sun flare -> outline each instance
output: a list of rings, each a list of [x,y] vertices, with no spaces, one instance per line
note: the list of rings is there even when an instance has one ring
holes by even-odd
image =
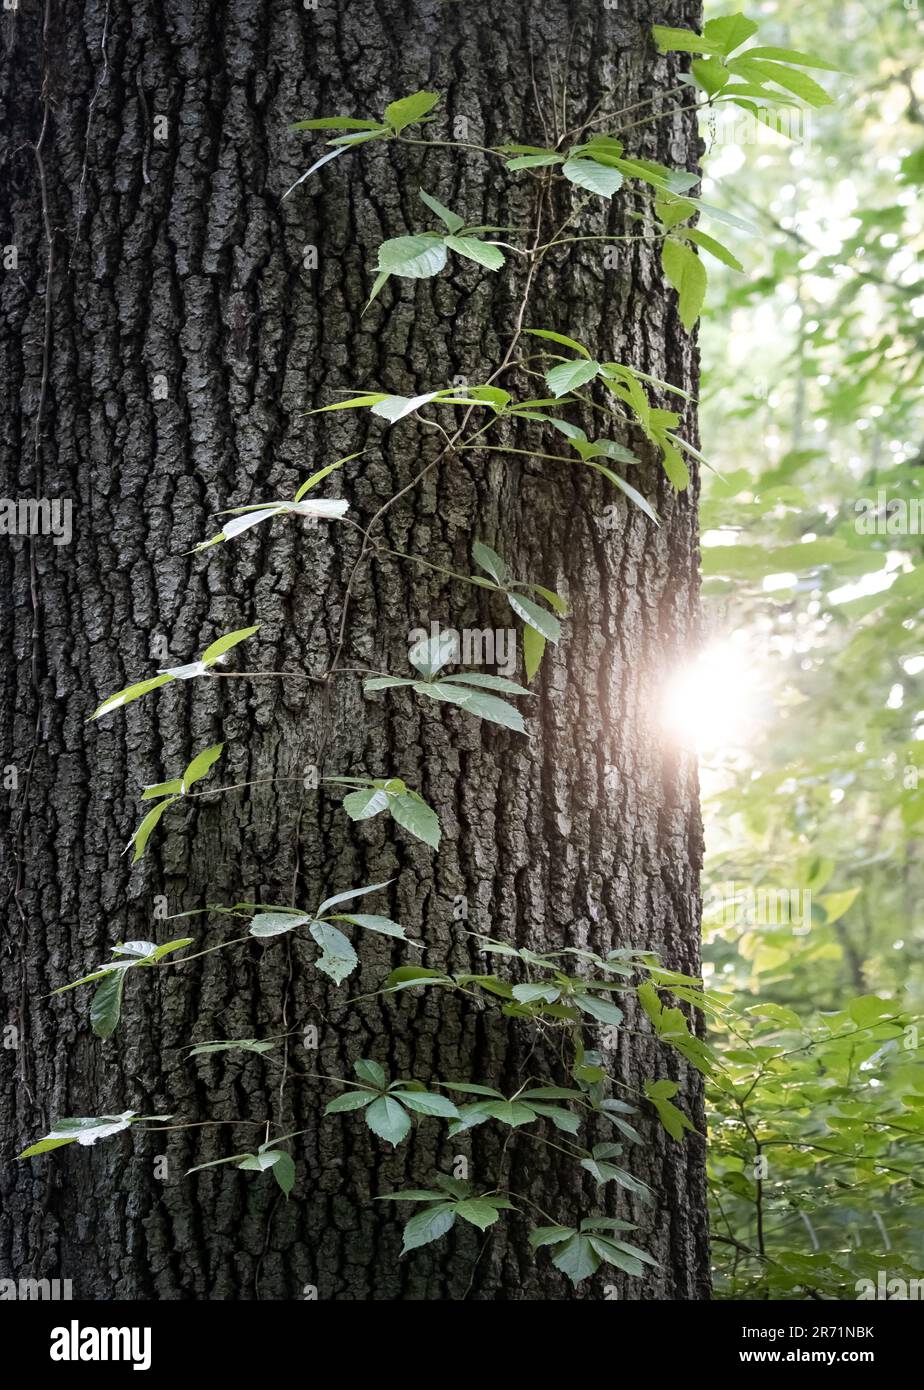
[[[661,722],[671,738],[706,755],[744,742],[756,719],[759,690],[753,656],[743,642],[732,637],[709,645],[691,662],[676,671],[665,688],[661,704]]]

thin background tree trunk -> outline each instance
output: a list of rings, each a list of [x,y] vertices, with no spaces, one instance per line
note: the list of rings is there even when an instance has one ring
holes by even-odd
[[[593,110],[627,108],[675,87],[679,62],[656,55],[651,22],[699,26],[699,0],[523,3],[224,3],[23,3],[2,18],[8,144],[2,170],[4,237],[19,253],[2,278],[4,496],[73,498],[74,541],[3,540],[2,765],[10,769],[1,1022],[20,1046],[0,1051],[0,1276],[72,1277],[77,1298],[254,1299],[410,1299],[709,1296],[702,1140],[671,1141],[648,1112],[625,1163],[659,1194],[649,1209],[533,1140],[513,1139],[503,1180],[566,1224],[597,1211],[630,1216],[661,1268],[633,1281],[605,1269],[574,1292],[547,1256],[527,1249],[528,1222],[510,1214],[485,1238],[467,1228],[400,1261],[400,1220],[375,1194],[430,1180],[464,1154],[477,1184],[495,1185],[505,1135],[496,1124],[447,1140],[445,1122],[424,1119],[394,1155],[353,1116],[319,1119],[335,1088],[294,1072],[347,1076],[356,1056],[375,1056],[394,1074],[518,1087],[527,1075],[563,1081],[552,1047],[533,1048],[530,1030],[435,990],[350,1003],[418,953],[366,936],[359,971],[338,991],[318,975],[305,942],[257,943],[129,981],[122,1027],[104,1044],[90,1034],[86,991],[45,996],[105,958],[115,941],[191,931],[200,949],[240,932],[222,916],[164,924],[162,914],[250,898],[314,904],[324,893],[394,878],[367,910],[388,911],[426,945],[426,965],[492,969],[466,928],[538,947],[650,947],[673,969],[697,970],[701,839],[694,764],[665,745],[656,717],[660,686],[697,631],[696,488],[676,496],[653,459],[632,477],[663,517],[659,530],[592,471],[484,451],[446,458],[386,515],[382,543],[467,574],[474,537],[501,551],[517,573],[560,590],[572,604],[561,647],[548,649],[522,737],[396,690],[364,699],[358,679],[340,676],[329,691],[303,681],[205,679],[178,683],[94,724],[84,722],[102,696],[165,665],[192,660],[218,634],[259,620],[260,634],[233,653],[233,668],[323,673],[334,655],[359,533],[347,526],[275,522],[200,557],[184,553],[215,529],[215,510],[281,496],[333,457],[366,448],[333,482],[363,525],[440,450],[440,436],[409,421],[388,430],[366,413],[301,418],[345,387],[410,393],[490,376],[509,345],[525,273],[516,255],[498,275],[461,261],[429,282],[392,281],[362,318],[380,240],[433,224],[416,193],[420,185],[475,223],[534,226],[537,182],[474,153],[372,144],[344,155],[281,203],[279,196],[323,146],[286,125],[328,112],[375,116],[389,100],[426,86],[445,95],[426,134],[446,138],[461,115],[473,142],[545,141]],[[697,362],[649,245],[623,242],[611,269],[594,241],[550,254],[539,272],[525,322],[573,334],[597,353],[695,389]],[[141,786],[178,773],[197,749],[224,738],[216,784],[299,775],[313,763],[329,774],[403,775],[440,813],[445,837],[437,855],[383,818],[354,827],[330,791],[304,792],[298,780],[202,800],[168,814],[136,870],[121,852],[139,818]],[[501,599],[401,561],[376,560],[357,571],[341,664],[403,671],[412,628],[514,626]],[[11,1157],[58,1116],[127,1109],[193,1120],[241,1118],[311,1131],[293,1144],[299,1181],[288,1203],[270,1179],[225,1168],[186,1179],[187,1166],[255,1146],[265,1134],[253,1126],[129,1136],[15,1165]],[[628,1085],[671,1074],[683,1083],[679,1100],[702,1129],[700,1087],[652,1040],[621,1032],[609,1066]],[[318,1027],[318,1051],[289,1040],[287,1087],[277,1066],[243,1054],[184,1060],[184,1043],[269,1033]],[[628,150],[692,170],[698,150],[694,116],[677,113],[629,132]],[[581,233],[629,232],[629,192],[588,201]],[[573,203],[570,187],[552,197],[547,240]],[[537,380],[507,373],[520,395],[544,394]]]

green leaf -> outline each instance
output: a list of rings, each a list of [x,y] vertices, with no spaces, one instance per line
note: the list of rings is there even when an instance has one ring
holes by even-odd
[[[315,915],[317,918],[321,918],[327,909],[357,897],[363,896],[388,886],[393,880],[388,880],[381,883],[370,885],[357,889],[347,890],[325,899],[319,906]]]
[[[334,1098],[325,1105],[324,1115],[352,1112],[364,1108],[372,1103],[376,1098],[375,1092],[369,1091],[351,1091]]]
[[[694,1127],[687,1117],[669,1098],[677,1092],[678,1088],[677,1084],[669,1081],[646,1082],[644,1086],[645,1096],[654,1104],[663,1128],[676,1140],[681,1140],[685,1129],[692,1130]]]
[[[422,1091],[401,1090],[390,1093],[410,1110],[428,1116],[453,1119],[458,1117],[458,1110],[454,1103],[446,1097]]]
[[[375,677],[363,682],[363,691],[367,693],[388,689],[411,686],[415,684],[414,679],[395,677]]]
[[[370,407],[388,399],[387,393],[366,393],[327,405],[309,413],[324,413],[348,409]]]
[[[601,1261],[600,1256],[591,1243],[592,1238],[575,1232],[562,1246],[560,1250],[553,1257],[553,1264],[565,1273],[574,1286],[584,1279],[595,1273]]]
[[[19,1159],[31,1157],[74,1142],[81,1146],[89,1146],[101,1139],[126,1130],[133,1124],[143,1120],[167,1121],[171,1116],[138,1116],[132,1111],[126,1111],[118,1115],[94,1117],[63,1118],[56,1121],[49,1134],[17,1155]]]
[[[555,165],[563,162],[564,156],[557,152],[549,151],[548,152],[517,156],[507,160],[507,170],[514,171],[530,168]]]
[[[535,1118],[535,1113],[532,1107],[513,1101],[490,1101],[480,1106],[483,1111],[492,1118],[512,1127],[518,1127],[524,1124],[531,1123]]]
[[[714,238],[697,228],[685,228],[683,234],[684,238],[691,241],[714,256],[718,260],[733,269],[743,273],[744,267],[728,248]]]
[[[483,1231],[498,1221],[499,1215],[498,1209],[491,1202],[476,1198],[462,1200],[455,1205],[456,1215]]]
[[[525,329],[524,332],[532,336],[547,340],[568,348],[582,356],[589,361],[591,356],[588,350],[581,344],[572,338],[554,331],[542,329]]]
[[[655,1267],[659,1267],[658,1261],[647,1252],[633,1245],[607,1235],[602,1238],[608,1247],[613,1248],[632,1258]],[[624,1226],[628,1223],[613,1223],[616,1228]],[[608,1257],[610,1263],[617,1263],[612,1258]],[[603,1225],[603,1222],[597,1224]]]
[[[468,388],[464,388],[468,397],[477,401],[484,402],[500,413],[507,409],[512,399],[510,393],[500,388],[487,385],[479,385]]]
[[[166,796],[179,796],[183,789],[182,779],[177,778],[146,786],[143,790],[141,796],[142,801],[150,800]]]
[[[389,797],[385,791],[377,788],[365,788],[351,793],[344,797],[343,806],[352,820],[358,821],[374,817],[387,808],[389,803]]]
[[[596,378],[601,370],[598,362],[592,361],[569,361],[561,363],[550,369],[545,376],[545,381],[555,397],[559,398]]]
[[[438,849],[441,837],[441,828],[438,816],[417,794],[407,793],[388,796],[388,807],[393,819],[402,827],[434,849]]]
[[[450,632],[443,632],[436,636],[422,640],[413,646],[408,655],[409,664],[418,670],[428,681],[453,659],[456,642],[455,636]]]
[[[168,797],[155,805],[143,819],[135,831],[126,849],[135,848],[132,863],[136,863],[143,855],[150,836],[167,808],[180,798],[174,797]]]
[[[662,450],[662,464],[666,474],[671,482],[678,491],[684,491],[689,487],[690,481],[689,469],[679,450],[672,443],[661,437],[660,442]]]
[[[556,616],[521,594],[510,591],[507,595],[508,602],[515,613],[526,623],[528,628],[534,629],[547,640],[555,644],[561,639],[561,624]]]
[[[309,119],[293,123],[289,129],[296,130],[377,130],[381,128],[380,122],[360,119],[347,116],[334,116]]]
[[[623,184],[623,175],[618,169],[599,163],[595,159],[570,157],[564,164],[561,172],[572,184],[609,199]]]
[[[643,1265],[631,1256],[617,1244],[604,1237],[593,1234],[588,1234],[587,1239],[603,1262],[610,1264],[631,1275],[640,1276],[644,1273]]]
[[[651,30],[660,53],[679,52],[710,54],[716,52],[716,44],[701,36],[687,29],[658,25],[654,25]]]
[[[650,1203],[652,1199],[651,1189],[642,1181],[624,1169],[605,1160],[598,1156],[581,1160],[581,1165],[595,1180],[601,1186],[611,1181],[616,1181],[620,1186]],[[597,1156],[600,1149],[620,1146],[597,1146],[594,1151]]]
[[[367,130],[359,131],[351,135],[336,137],[328,143],[335,146],[319,157],[284,193],[281,201],[285,201],[295,189],[308,179],[315,172],[333,160],[343,155],[353,146],[347,142],[358,143],[378,137],[380,132],[379,127]],[[387,133],[383,126],[380,133]]]
[[[119,1022],[125,979],[125,974],[121,970],[110,973],[97,988],[93,996],[90,1013],[92,1031],[102,1039],[106,1039],[113,1033]]]
[[[360,1080],[368,1084],[377,1090],[384,1091],[388,1084],[388,1077],[381,1064],[372,1059],[359,1059],[354,1064],[354,1072]]]
[[[380,1096],[372,1103],[366,1112],[366,1124],[380,1138],[396,1147],[409,1133],[411,1126],[411,1120],[404,1107],[390,1096]]]
[[[445,245],[458,254],[496,272],[505,264],[505,258],[501,250],[493,244],[468,236],[463,237],[451,235],[444,238]]]
[[[810,54],[805,54],[792,49],[766,46],[762,47],[758,46],[747,50],[747,57],[752,59],[763,58],[835,72],[842,71],[837,65]]]
[[[867,1028],[882,1018],[893,1016],[899,1011],[894,1001],[889,1001],[874,995],[866,995],[855,998],[848,1003],[847,1010],[851,1019],[860,1028]]]
[[[372,414],[387,420],[393,424],[414,413],[422,407],[436,399],[438,393],[430,392],[411,398],[395,395],[388,395],[372,406]]]
[[[550,1120],[557,1129],[571,1135],[577,1135],[580,1129],[580,1117],[563,1107],[530,1101],[530,1106],[539,1115]]]
[[[704,303],[707,280],[705,268],[702,261],[687,245],[673,237],[667,237],[662,246],[662,264],[666,277],[678,294],[678,311],[684,326],[689,332],[700,315]]]
[[[73,1142],[75,1136],[59,1138],[45,1138],[28,1147],[17,1156],[17,1160],[37,1156]]]
[[[311,935],[321,948],[322,952],[316,963],[318,969],[339,984],[352,973],[358,963],[358,957],[349,939],[337,928],[325,922],[314,921],[309,929]]]
[[[537,1004],[542,1001],[552,1005],[560,995],[562,990],[554,984],[514,984],[513,991],[513,997],[521,1004]],[[529,1091],[528,1095],[539,1095],[538,1091]]]
[[[738,48],[757,32],[759,25],[739,12],[729,16],[719,17],[706,21],[703,31],[704,38],[722,54],[726,56]]]
[[[424,235],[410,235],[387,240],[379,248],[377,269],[387,275],[394,274],[404,278],[429,278],[439,273],[445,267],[447,256],[446,245],[442,239]]]
[[[254,1039],[235,1039],[233,1040],[212,1040],[191,1046],[188,1054],[189,1058],[223,1052],[241,1051],[260,1054],[273,1050],[275,1043],[271,1041],[262,1041]]]
[[[295,1181],[295,1165],[291,1155],[283,1151],[278,1151],[272,1170],[273,1177],[287,1198],[293,1189]]]
[[[535,1249],[548,1245],[561,1243],[575,1234],[574,1228],[553,1225],[535,1228],[530,1232],[528,1238],[530,1246]]]
[[[582,457],[595,459],[601,455],[617,462],[632,464],[636,464],[641,461],[626,447],[608,439],[599,439],[587,446],[593,452],[587,453],[587,447],[583,450],[578,447],[579,441],[574,441],[574,446],[581,453]]]
[[[390,275],[386,272],[381,272],[377,274],[372,286],[368,299],[363,311],[363,316],[368,309],[377,297],[388,280]]]
[[[583,1012],[602,1022],[614,1025],[618,1025],[622,1023],[624,1016],[622,1010],[608,1000],[589,994],[579,994],[574,1001]]]
[[[694,60],[691,64],[691,71],[697,82],[707,94],[711,96],[720,91],[728,84],[731,75],[725,65],[717,58],[702,58]]]
[[[321,481],[343,465],[343,464],[361,456],[366,451],[360,451],[341,458],[310,475],[300,486],[294,496],[293,500],[296,504]]]
[[[461,702],[464,711],[484,720],[521,733],[526,733],[523,719],[519,711],[505,701],[493,695],[475,690],[466,694]]]
[[[477,687],[501,693],[517,695],[526,695],[530,693],[524,687],[505,677],[496,676],[486,673],[465,672],[444,677],[444,682],[454,685]]]
[[[250,627],[234,631],[224,635],[208,646],[202,655],[201,659],[204,664],[209,665],[215,664],[225,653],[260,630],[258,624]]]
[[[397,939],[406,940],[404,928],[387,917],[374,914],[363,914],[347,915],[335,915],[333,920],[344,921],[368,930]]]
[[[392,102],[386,107],[383,115],[384,123],[397,133],[409,126],[418,122],[430,112],[439,102],[441,94],[422,90]]]
[[[281,1151],[261,1151],[256,1154],[246,1155],[238,1165],[239,1170],[263,1172],[275,1166],[283,1155]]]
[[[207,748],[194,757],[187,767],[183,775],[182,782],[184,790],[188,790],[189,787],[206,775],[213,765],[220,757],[224,747],[224,743],[218,743]]]
[[[832,99],[826,91],[808,75],[783,64],[762,59],[755,59],[749,51],[739,59],[729,64],[730,70],[747,78],[755,78],[759,81],[771,81],[791,92],[812,107],[821,107],[832,103]]]
[[[472,543],[472,557],[476,564],[488,573],[499,586],[504,587],[511,581],[510,571],[504,560],[492,548],[477,540]]]
[[[437,199],[427,193],[422,189],[418,189],[419,196],[426,206],[437,215],[447,227],[450,233],[458,233],[465,225],[463,219],[449,209]]]
[[[249,929],[249,935],[259,938],[266,938],[284,934],[302,925],[314,920],[310,914],[300,914],[284,912],[269,912],[257,914],[252,920]]]
[[[655,511],[642,494],[624,479],[606,466],[592,461],[588,466],[594,469],[606,478],[621,491],[653,521],[656,525],[660,525],[659,517]]]
[[[828,893],[820,895],[818,900],[825,913],[825,925],[829,925],[838,920],[849,910],[861,891],[858,886],[838,893]]]
[[[152,690],[158,688],[175,678],[165,672],[152,678],[139,682],[109,696],[98,706],[91,716],[94,720],[139,698]]]
[[[532,681],[540,666],[544,653],[546,642],[546,638],[531,625],[527,625],[524,629],[523,636],[523,646],[525,673],[528,682]]]
[[[456,1217],[456,1204],[448,1202],[443,1204],[429,1207],[412,1217],[404,1227],[402,1255],[414,1249],[432,1242],[446,1234],[454,1225]]]

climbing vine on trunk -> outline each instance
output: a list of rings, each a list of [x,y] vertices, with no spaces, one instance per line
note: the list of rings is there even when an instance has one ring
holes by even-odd
[[[597,110],[546,147],[516,141],[490,146],[428,136],[441,94],[424,90],[397,98],[381,112],[311,117],[293,130],[326,135],[326,148],[288,191],[287,198],[336,160],[371,159],[383,143],[467,151],[495,164],[503,178],[529,181],[533,198],[528,226],[484,226],[423,188],[411,190],[418,215],[379,244],[365,310],[386,290],[400,295],[404,281],[434,278],[461,260],[499,277],[515,262],[524,273],[510,317],[506,351],[481,381],[437,381],[415,397],[359,387],[310,414],[363,411],[399,432],[409,423],[438,437],[438,452],[363,525],[350,515],[351,466],[367,449],[336,458],[309,475],[291,497],[240,502],[195,549],[209,555],[257,526],[268,534],[285,521],[355,528],[360,548],[347,578],[336,646],[327,667],[312,673],[239,668],[257,625],[226,632],[185,664],[163,667],[102,700],[92,718],[104,719],[174,682],[292,680],[327,693],[336,681],[358,681],[368,701],[454,705],[463,718],[484,721],[528,739],[533,684],[581,596],[557,593],[544,574],[521,574],[479,534],[471,534],[469,574],[389,544],[389,510],[442,465],[503,457],[514,469],[522,458],[563,470],[591,470],[653,529],[662,524],[656,502],[632,476],[654,456],[674,490],[684,491],[703,456],[680,427],[688,390],[599,353],[568,320],[566,294],[556,323],[534,323],[530,298],[553,251],[597,240],[629,250],[639,242],[656,247],[684,329],[691,332],[704,307],[708,279],[701,252],[741,270],[736,256],[698,221],[748,227],[741,219],[710,206],[695,193],[697,177],[634,152],[637,129],[662,118],[655,98],[615,112]],[[612,1184],[646,1204],[659,1196],[632,1168],[639,1113],[650,1106],[673,1143],[696,1127],[678,1103],[679,1083],[654,1077],[632,1085],[610,1068],[604,1038],[627,1028],[627,1006],[684,1065],[709,1076],[713,1059],[696,1026],[696,1012],[710,1006],[698,978],[669,968],[649,949],[534,949],[482,932],[468,933],[491,967],[478,974],[426,966],[427,941],[379,910],[391,882],[354,882],[316,904],[297,900],[297,874],[291,902],[220,902],[171,918],[184,920],[169,941],[119,941],[105,960],[56,992],[86,987],[92,1031],[102,1040],[117,1033],[126,994],[184,962],[261,941],[269,952],[294,941],[309,947],[315,970],[341,988],[357,970],[367,933],[397,942],[406,959],[380,982],[377,998],[413,991],[468,999],[543,1043],[558,1065],[506,1092],[476,1076],[419,1079],[392,1075],[378,1059],[359,1058],[350,1076],[292,1072],[283,1034],[186,1042],[188,1057],[240,1052],[278,1068],[278,1088],[310,1080],[325,1116],[346,1115],[385,1145],[400,1147],[417,1125],[446,1125],[449,1138],[485,1125],[503,1134],[495,1172],[476,1181],[435,1171],[428,1186],[377,1193],[377,1200],[408,1207],[402,1254],[440,1239],[459,1221],[483,1231],[516,1215],[528,1221],[535,1259],[549,1259],[576,1285],[604,1265],[636,1278],[657,1260],[631,1237],[637,1225],[592,1208],[570,1225],[509,1179],[511,1154],[521,1142],[555,1149],[603,1189]],[[382,670],[345,664],[351,604],[359,574],[385,559],[422,567],[497,597],[520,627],[525,681],[464,669],[456,633],[416,636],[400,666]],[[802,69],[828,65],[806,54],[751,46],[756,25],[739,15],[707,22],[703,32],[654,26],[659,51],[694,55],[682,89],[691,109],[733,103],[761,121],[778,105],[823,104],[828,96]],[[445,828],[405,768],[380,777],[322,764],[315,781],[355,823],[382,816],[391,835],[411,837],[437,855]],[[140,820],[127,848],[139,863],[168,813],[192,802],[297,778],[220,783],[225,741],[204,746],[177,775],[138,790]],[[58,1120],[19,1156],[25,1160],[73,1143],[86,1146],[139,1125],[147,1134],[186,1127],[182,1116],[127,1112]],[[267,1116],[260,1145],[191,1167],[190,1173],[230,1164],[275,1182],[287,1200],[297,1189],[298,1130],[286,1134]],[[616,237],[586,231],[585,216],[596,200],[627,197],[627,233]],[[200,912],[228,923],[229,939],[202,949],[185,931]],[[553,216],[562,187],[571,190],[567,216]],[[320,496],[319,488],[340,482],[346,496]]]

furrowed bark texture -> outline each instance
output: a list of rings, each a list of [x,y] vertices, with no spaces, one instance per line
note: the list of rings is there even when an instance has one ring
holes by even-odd
[[[467,575],[473,538],[492,544],[520,575],[565,593],[572,607],[561,646],[548,648],[522,737],[401,689],[364,697],[356,675],[329,682],[209,678],[176,683],[96,723],[85,722],[102,695],[197,655],[221,632],[262,623],[225,669],[324,673],[334,657],[361,534],[350,526],[279,521],[194,557],[220,509],[286,495],[326,461],[364,449],[320,490],[345,497],[361,526],[441,451],[440,433],[407,420],[389,429],[365,412],[302,417],[351,387],[414,393],[491,376],[511,341],[527,266],[515,253],[498,274],[459,259],[430,281],[392,280],[364,316],[379,241],[435,224],[417,197],[421,185],[473,223],[517,228],[497,239],[531,245],[541,180],[476,152],[377,142],[348,152],[281,201],[327,137],[290,132],[290,121],[334,112],[374,117],[392,99],[424,87],[444,94],[433,123],[407,135],[472,141],[546,143],[591,115],[656,101],[595,129],[627,128],[626,151],[694,170],[698,139],[688,97],[672,93],[682,61],[656,55],[650,23],[699,26],[699,0],[543,3],[284,3],[25,0],[4,18],[4,241],[18,249],[2,278],[4,497],[73,498],[73,540],[3,539],[2,726],[5,816],[0,1277],[69,1277],[82,1298],[439,1300],[708,1297],[702,1140],[670,1140],[646,1105],[624,1163],[658,1193],[653,1206],[593,1179],[552,1147],[492,1124],[448,1140],[445,1121],[422,1118],[397,1151],[372,1138],[357,1114],[320,1119],[337,1086],[307,1074],[348,1077],[357,1056],[377,1057],[393,1076],[488,1083],[510,1094],[529,1077],[565,1083],[555,1044],[468,998],[434,989],[366,999],[398,963],[480,972],[497,967],[467,931],[535,947],[651,948],[673,969],[697,971],[701,837],[694,763],[665,743],[656,712],[665,679],[697,634],[696,487],[678,496],[639,437],[620,433],[646,460],[629,475],[660,511],[660,530],[590,468],[482,450],[446,456],[385,514],[377,542]],[[307,938],[252,943],[128,980],[122,1026],[106,1043],[90,1034],[87,990],[47,995],[106,958],[115,941],[191,934],[201,950],[247,930],[233,917],[162,918],[217,902],[317,902],[326,893],[389,879],[392,886],[360,906],[392,915],[425,945],[425,955],[365,932],[359,971],[339,990],[318,974]],[[523,323],[574,335],[594,351],[694,390],[698,363],[650,242],[613,240],[559,247],[543,259]],[[382,554],[356,571],[340,665],[407,673],[408,633],[436,621],[463,630],[520,627],[500,597]],[[225,740],[213,785],[323,773],[402,776],[439,811],[445,836],[437,854],[384,818],[351,824],[332,789],[286,781],[194,800],[168,813],[138,868],[124,854],[145,785],[179,773],[196,750]],[[400,1260],[402,1221],[414,1210],[371,1199],[458,1170],[462,1155],[477,1188],[510,1187],[549,1215],[508,1215],[485,1237],[469,1226]],[[527,1240],[530,1224],[625,1215],[660,1265],[635,1280],[605,1268],[575,1290]],[[588,1030],[622,1088],[669,1075],[682,1083],[677,1099],[702,1129],[700,1086],[631,1010],[625,1031]],[[251,1122],[111,1139],[16,1164],[13,1156],[58,1117],[131,1110],[184,1123],[214,1119]],[[287,1202],[269,1176],[222,1168],[186,1178],[188,1166],[255,1147],[273,1132],[298,1131],[296,1192]],[[578,234],[637,235],[644,199],[628,185],[611,203],[588,195]],[[185,1057],[191,1041],[293,1033],[273,1054]],[[545,242],[582,197],[559,179],[542,207]],[[564,456],[565,441],[533,425],[503,442]],[[521,367],[501,380],[522,397],[547,394]]]

